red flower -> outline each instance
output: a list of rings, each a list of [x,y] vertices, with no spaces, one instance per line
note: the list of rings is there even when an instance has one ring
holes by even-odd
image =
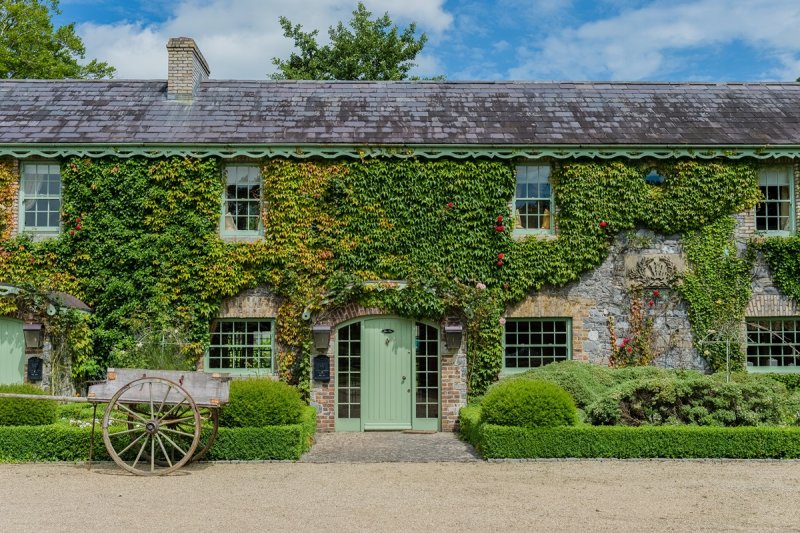
[[[499,216],[498,216],[496,220],[497,220],[498,224],[499,223],[503,221],[503,216],[501,215]]]
[[[633,351],[633,347],[628,345],[626,349],[628,353],[631,353]]]
[[[504,254],[503,253],[499,253],[497,257],[498,257],[498,259],[502,260],[504,258]]]
[[[654,290],[652,293],[652,295],[654,298],[658,298],[660,296],[660,292],[658,290]]]
[[[78,223],[75,227],[76,230],[81,230],[82,228],[83,227],[79,224]]]
[[[600,228],[606,228],[608,226],[608,222],[603,220],[599,224]]]
[[[447,205],[448,208],[452,208],[454,207],[454,203],[451,201],[452,202],[448,202]]]
[[[497,262],[497,266],[500,267],[503,265],[503,261],[502,260],[498,260]]]
[[[497,225],[495,228],[497,232],[503,232],[505,228],[503,225]]]
[[[75,233],[75,231],[74,230],[70,230],[69,233],[70,235],[74,235]]]
[[[654,306],[654,302],[653,300],[649,300],[648,303],[649,306],[652,307]]]
[[[81,221],[80,217],[77,217],[75,220],[75,221],[78,225]]]

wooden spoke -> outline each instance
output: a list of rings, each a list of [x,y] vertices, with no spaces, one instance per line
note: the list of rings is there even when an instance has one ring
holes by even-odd
[[[200,442],[203,416],[188,392],[175,382],[159,377],[145,377],[133,381],[119,389],[111,399],[103,417],[103,439],[109,454],[118,466],[137,475],[163,475],[176,470],[190,461]],[[125,425],[123,429],[113,425]]]

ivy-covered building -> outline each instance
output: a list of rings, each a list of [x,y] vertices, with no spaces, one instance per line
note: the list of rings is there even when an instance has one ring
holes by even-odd
[[[618,365],[646,364],[714,370],[797,371],[800,336],[800,242],[796,236],[800,138],[800,85],[793,83],[625,83],[225,81],[208,79],[209,67],[191,38],[170,39],[168,80],[0,81],[0,283],[27,290],[29,306],[11,293],[0,298],[0,382],[25,380],[28,357],[39,357],[55,372],[55,348],[77,382],[100,375],[106,366],[153,364],[146,349],[173,347],[203,371],[281,377],[307,392],[322,431],[386,429],[453,430],[459,408],[498,376],[567,359]],[[59,327],[48,322],[34,296],[56,292],[71,294],[91,306],[93,313]],[[23,322],[44,322],[45,343],[25,347]]]

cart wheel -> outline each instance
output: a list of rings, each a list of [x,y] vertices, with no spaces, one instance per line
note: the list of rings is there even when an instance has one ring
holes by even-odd
[[[192,456],[189,463],[201,460],[206,454],[211,447],[217,437],[219,424],[219,408],[198,407],[201,421],[201,426],[200,439],[195,452]],[[189,416],[191,412],[189,406],[182,406],[182,411],[175,416],[175,419],[180,421],[173,427],[187,434],[192,432],[192,421]],[[188,444],[190,439],[188,435],[179,437]]]
[[[145,377],[131,382],[121,388],[111,399],[103,417],[103,439],[109,455],[121,468],[138,475],[163,475],[176,470],[190,461],[200,441],[201,427],[201,415],[194,401],[185,389],[170,380],[157,377]]]
[[[202,422],[202,427],[200,439],[198,446],[198,451],[191,457],[190,462],[199,461],[204,457],[215,441],[218,433],[219,425],[219,409],[203,407],[200,411]]]

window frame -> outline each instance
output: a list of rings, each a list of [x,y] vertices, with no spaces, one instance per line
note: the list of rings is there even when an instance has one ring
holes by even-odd
[[[778,317],[746,317],[745,322],[745,368],[748,373],[800,373],[800,364],[793,366],[760,366],[750,365],[748,359],[751,357],[749,353],[751,346],[786,346],[788,343],[763,343],[759,342],[754,344],[750,343],[750,325],[754,323],[767,322],[795,322],[794,336],[798,341],[794,348],[797,352],[796,358],[800,361],[800,316],[782,316]],[[766,331],[770,336],[774,335],[772,328]],[[766,357],[772,358],[774,356],[770,355]]]
[[[792,165],[772,165],[759,168],[759,188],[769,186],[768,184],[762,186],[762,179],[766,178],[765,173],[769,171],[779,171],[788,178],[789,200],[788,198],[789,208],[789,229],[783,230],[778,230],[758,229],[758,212],[759,206],[756,206],[754,213],[754,222],[756,231],[761,234],[773,236],[788,236],[796,234],[797,218],[797,208],[795,194],[795,180],[794,169]],[[766,197],[764,197],[761,203],[766,202]]]
[[[532,366],[526,367],[507,367],[507,355],[506,351],[508,346],[507,341],[507,327],[510,322],[558,322],[566,324],[566,345],[554,344],[552,346],[565,346],[567,351],[567,356],[565,360],[573,360],[573,338],[572,317],[515,317],[513,318],[506,318],[503,328],[502,346],[503,350],[502,371],[505,374],[520,373],[536,368],[540,368],[550,363],[536,367]],[[527,345],[517,344],[512,345],[516,347]],[[532,343],[526,346],[534,346]]]
[[[554,192],[551,181],[552,173],[552,165],[548,163],[521,163],[516,165],[515,170],[515,180],[514,193],[511,202],[512,234],[516,236],[533,235],[551,235],[555,233],[555,203]],[[549,217],[548,228],[529,228],[517,227],[518,221],[520,216],[517,211],[517,201],[525,201],[538,202],[545,201],[549,202]],[[530,168],[543,169],[547,169],[546,183],[549,188],[549,197],[522,197],[518,196],[518,192],[520,184],[520,176],[524,169],[526,174]]]
[[[218,372],[239,375],[272,375],[276,374],[276,336],[275,332],[276,324],[276,319],[272,317],[220,317],[213,320],[209,326],[209,344],[204,356],[204,372]],[[210,364],[211,360],[211,352],[213,348],[224,347],[229,347],[232,345],[214,344],[214,336],[215,332],[211,331],[211,327],[215,324],[228,323],[267,323],[270,325],[269,334],[270,359],[269,366],[240,368],[229,367],[211,368]],[[235,345],[242,348],[253,347],[253,345]]]
[[[262,217],[263,203],[263,180],[260,166],[255,164],[231,164],[224,167],[223,172],[225,181],[222,196],[219,225],[220,231],[220,236],[224,238],[241,238],[254,239],[263,236],[264,229]],[[250,169],[255,169],[258,177],[259,197],[257,201],[258,207],[258,229],[252,230],[226,229],[226,224],[228,215],[233,219],[235,224],[235,215],[230,214],[227,209],[229,202],[245,201],[252,202],[255,200],[246,200],[235,198],[230,200],[227,195],[230,182],[230,171],[243,168]],[[254,184],[249,181],[249,185]]]
[[[53,237],[59,235],[62,230],[63,188],[63,183],[61,175],[61,166],[59,162],[51,160],[29,160],[31,161],[21,161],[19,169],[18,218],[18,229],[19,233],[25,233],[43,237]],[[59,191],[57,195],[49,194],[42,195],[38,194],[26,195],[25,190],[27,167],[38,167],[40,166],[55,167],[58,171]],[[26,211],[25,204],[27,200],[58,200],[58,226],[28,226],[26,223]],[[35,176],[51,175],[48,168],[47,174],[34,173]],[[48,209],[47,213],[52,213]]]

